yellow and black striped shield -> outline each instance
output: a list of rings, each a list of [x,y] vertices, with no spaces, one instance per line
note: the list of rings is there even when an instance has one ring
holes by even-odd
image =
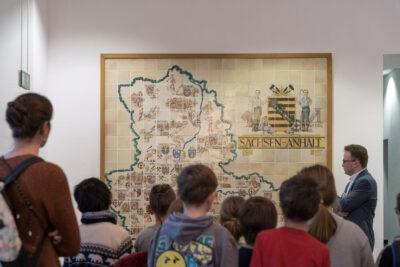
[[[296,120],[296,96],[279,96],[275,95],[275,96],[268,97],[268,125],[276,131],[280,132],[284,132],[290,130]]]

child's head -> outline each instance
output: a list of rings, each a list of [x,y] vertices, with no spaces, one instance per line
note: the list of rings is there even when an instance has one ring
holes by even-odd
[[[332,172],[327,167],[322,165],[317,164],[312,166],[304,168],[300,171],[300,174],[314,179],[318,186],[321,197],[322,203],[325,206],[330,206],[337,200],[337,195],[334,178]]]
[[[82,213],[87,212],[94,212],[99,211],[108,210],[111,203],[111,192],[104,183],[97,178],[89,178],[84,180],[74,187],[74,197],[78,205],[78,208]]]
[[[275,228],[277,223],[277,211],[272,201],[266,198],[262,197],[253,197],[244,202],[239,212],[240,224],[240,230],[245,239],[247,244],[252,245],[254,244],[256,237],[259,232],[263,230]]]
[[[178,188],[178,194],[184,205],[195,206],[200,206],[204,204],[207,200],[210,195],[215,192],[218,184],[217,179],[213,171],[209,167],[200,164],[196,164],[185,167],[178,176],[177,180]]]
[[[159,184],[153,186],[150,193],[150,206],[153,212],[161,219],[167,216],[168,209],[172,201],[175,200],[176,196],[174,191],[169,184]]]
[[[220,221],[223,226],[230,231],[234,238],[237,240],[239,239],[241,235],[240,228],[239,215],[239,211],[241,207],[244,202],[243,198],[239,196],[231,196],[227,198],[226,198],[222,203],[220,211]]]
[[[320,201],[320,195],[318,190],[318,186],[314,179],[307,176],[301,174],[297,174],[289,179],[282,183],[279,195],[280,199],[280,203],[284,216],[286,220],[290,220],[296,222],[303,222],[308,220],[312,218],[318,210],[319,205]]]

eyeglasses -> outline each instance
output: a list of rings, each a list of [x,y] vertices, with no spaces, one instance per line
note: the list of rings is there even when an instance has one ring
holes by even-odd
[[[354,162],[356,160],[342,160],[343,163],[350,162]]]
[[[400,214],[400,213],[399,209],[395,208],[394,209],[394,210],[397,216],[398,215]]]

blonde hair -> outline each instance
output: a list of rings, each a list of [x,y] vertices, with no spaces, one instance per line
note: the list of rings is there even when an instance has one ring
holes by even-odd
[[[318,183],[318,187],[321,197],[321,202],[318,211],[315,215],[311,225],[308,231],[311,235],[320,241],[326,244],[329,240],[335,233],[337,229],[337,225],[336,221],[331,213],[328,208],[335,203],[337,197],[333,174],[327,167],[320,165],[315,165],[302,169],[300,173],[314,179]]]

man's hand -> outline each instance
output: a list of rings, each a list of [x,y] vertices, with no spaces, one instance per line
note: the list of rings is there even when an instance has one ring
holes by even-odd
[[[347,212],[338,212],[338,216],[339,215],[343,217],[346,217],[350,214]]]
[[[61,240],[62,242],[62,237],[59,233],[58,230],[55,230],[49,233],[48,234],[48,235],[51,239],[53,244],[56,245],[60,244]]]

